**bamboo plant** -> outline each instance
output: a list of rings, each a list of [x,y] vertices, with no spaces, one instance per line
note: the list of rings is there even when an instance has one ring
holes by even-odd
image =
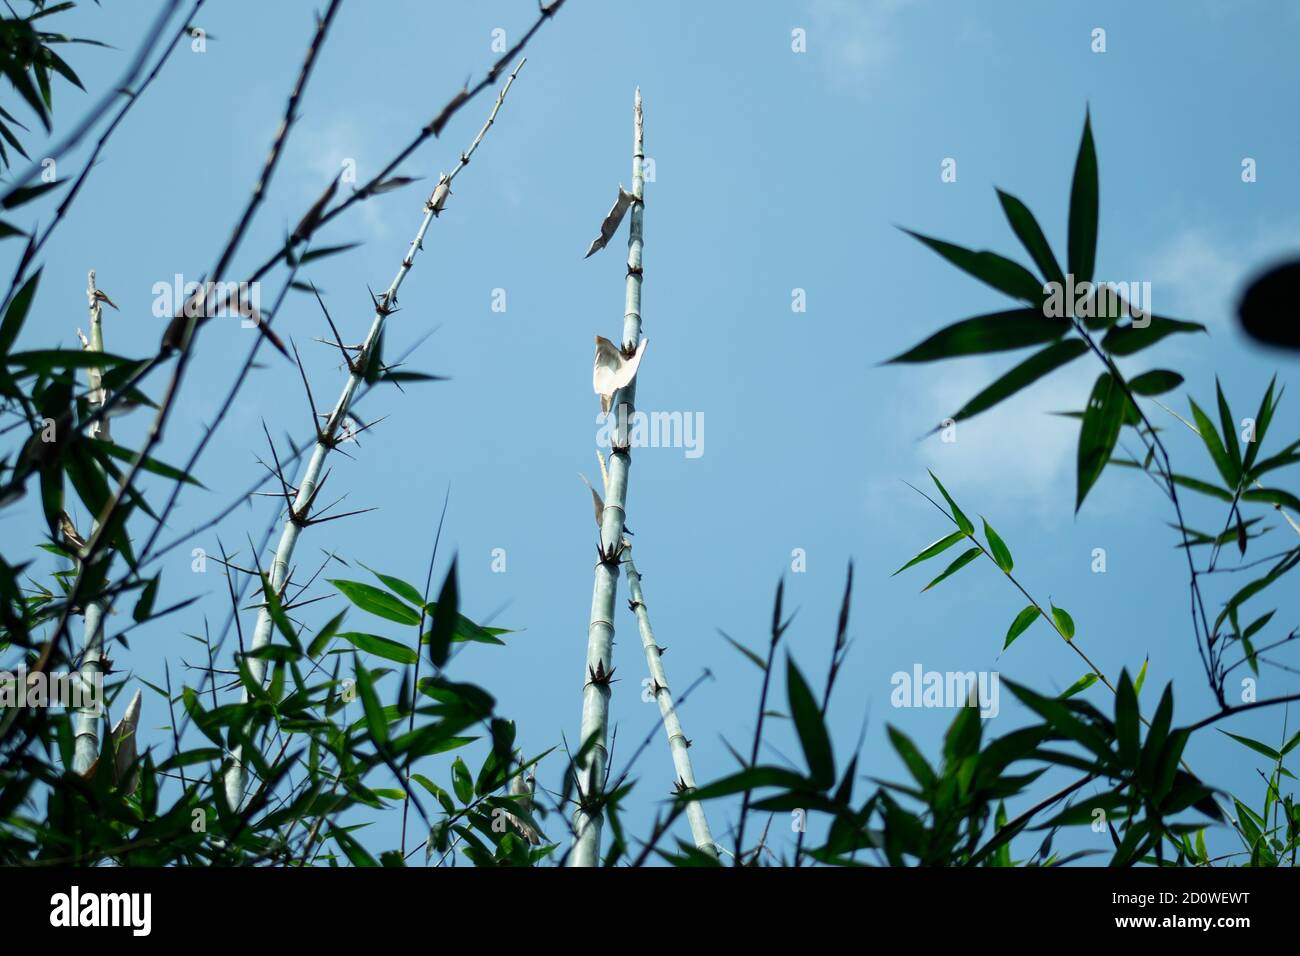
[[[95,683],[102,678],[104,617],[108,609],[102,599],[86,601],[84,612],[84,637],[78,676],[83,692],[92,704],[84,704],[76,712],[73,770],[84,775],[100,756],[99,722],[103,712],[102,702],[95,690]],[[78,332],[84,351],[103,353],[102,306],[110,299],[96,287],[96,273],[93,269],[88,272],[87,293],[90,326],[88,338]],[[106,395],[102,382],[102,369],[91,365],[87,369],[88,391],[87,402],[92,412],[104,403]],[[111,440],[109,418],[105,417],[90,427],[89,437],[104,441]],[[66,512],[63,517],[65,543],[75,548],[80,538]]]
[[[277,595],[285,590],[297,541],[321,482],[325,462],[330,452],[344,437],[348,414],[357,391],[378,360],[381,339],[387,317],[395,311],[399,288],[411,269],[432,221],[441,213],[451,193],[451,183],[466,166],[493,123],[515,78],[526,61],[525,57],[518,63],[505,82],[483,126],[450,172],[442,175],[424,205],[424,216],[390,285],[375,301],[375,310],[368,334],[354,357],[348,357],[349,375],[333,408],[320,428],[312,453],[302,473],[269,570],[267,586]],[[240,748],[234,748],[232,762],[225,778],[225,790],[228,803],[233,809],[242,803],[246,777]],[[274,627],[270,605],[265,603],[260,606],[249,649],[256,652],[270,643]],[[265,658],[250,655],[245,660],[252,680],[260,685],[265,678],[266,666]],[[246,687],[241,698],[248,703],[249,695]]]
[[[600,534],[599,557],[595,569],[584,676],[580,750],[575,771],[579,803],[574,815],[574,840],[568,861],[571,866],[595,866],[599,860],[603,812],[603,795],[607,763],[608,714],[611,691],[613,627],[620,555],[624,545],[625,507],[630,463],[629,430],[635,402],[635,378],[618,392],[610,413],[616,415]],[[634,102],[634,146],[622,350],[627,355],[633,355],[641,340],[641,302],[644,189],[643,171],[644,149],[642,100],[638,86]]]
[[[657,643],[649,618],[642,587],[641,577],[634,563],[630,545],[624,549],[623,563],[628,577],[630,599],[629,604],[636,618],[651,679],[651,689],[659,706],[677,777],[674,786],[676,793],[684,793],[697,787],[689,752],[690,742],[683,732],[662,661],[663,650]],[[715,858],[718,854],[706,817],[702,800],[693,800],[687,804],[686,814],[696,848]]]

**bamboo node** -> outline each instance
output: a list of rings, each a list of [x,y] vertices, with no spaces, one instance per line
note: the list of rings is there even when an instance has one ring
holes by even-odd
[[[609,687],[613,680],[613,674],[617,668],[612,668],[607,672],[604,670],[604,661],[598,660],[595,668],[588,667],[589,677],[588,683],[593,685]]]

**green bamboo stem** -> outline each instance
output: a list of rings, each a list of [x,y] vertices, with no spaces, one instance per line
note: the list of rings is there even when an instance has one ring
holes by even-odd
[[[587,868],[599,864],[603,809],[602,800],[608,756],[607,748],[610,683],[592,680],[593,674],[610,673],[614,632],[613,622],[617,588],[618,560],[616,556],[596,563],[585,665],[580,745],[594,741],[585,761],[575,768],[579,792],[579,805],[574,815],[574,839],[568,865]],[[634,407],[636,379],[620,391],[610,413],[616,415],[600,538],[603,554],[616,555],[624,540],[625,507],[630,463],[629,432]],[[635,349],[641,339],[641,282],[644,180],[643,175],[644,144],[641,94],[638,86],[634,102],[634,146],[632,170],[632,192],[634,199],[630,212],[624,321],[622,345],[625,350]]]
[[[73,771],[82,774],[86,773],[98,758],[100,749],[98,731],[102,710],[102,703],[94,692],[96,682],[102,679],[104,617],[107,609],[101,600],[91,600],[85,605],[83,646],[78,675],[84,699],[95,703],[78,708],[75,718],[75,733]],[[89,336],[83,343],[84,350],[103,353],[102,304],[97,294],[94,269],[88,272],[87,295],[90,325]],[[91,366],[86,370],[89,389],[88,403],[92,411],[105,402],[101,370]],[[111,440],[109,419],[105,417],[91,426],[90,437],[106,441]]]
[[[655,638],[644,599],[641,578],[633,561],[630,546],[625,548],[623,564],[627,574],[632,609],[636,617],[654,693],[661,713],[677,778],[676,786],[683,792],[696,789],[696,781],[688,749],[690,744],[683,731],[675,706],[662,660],[662,653]],[[687,805],[686,814],[696,848],[716,858],[718,854],[701,801],[692,801]]]
[[[269,573],[270,587],[279,595],[286,587],[297,540],[304,524],[305,510],[310,506],[321,480],[325,461],[335,444],[374,351],[378,346],[387,316],[396,310],[397,292],[423,246],[423,239],[432,222],[445,207],[452,181],[465,167],[492,125],[516,76],[526,61],[524,57],[516,66],[501,89],[488,118],[450,173],[442,175],[424,206],[424,216],[389,287],[378,299],[370,330],[358,354],[352,362],[352,370],[325,424],[320,430],[311,456],[298,483],[292,511],[287,517]],[[242,803],[246,777],[240,747],[231,753],[232,762],[224,781],[228,803],[234,809]],[[251,651],[259,650],[270,643],[274,627],[269,606],[263,604],[259,610],[251,642]],[[265,679],[266,665],[264,658],[250,657],[245,660],[253,680],[260,684]],[[250,696],[246,688],[241,700],[246,704]]]

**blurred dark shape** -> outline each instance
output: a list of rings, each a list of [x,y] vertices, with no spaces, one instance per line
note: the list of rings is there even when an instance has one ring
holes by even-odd
[[[1238,313],[1244,332],[1259,342],[1294,350],[1300,350],[1300,260],[1292,260],[1271,268],[1252,282],[1245,291],[1238,308]]]

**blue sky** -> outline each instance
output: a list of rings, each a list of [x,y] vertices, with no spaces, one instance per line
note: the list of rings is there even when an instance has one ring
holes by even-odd
[[[822,685],[847,560],[856,561],[851,650],[830,715],[841,767],[868,719],[860,769],[888,780],[904,776],[883,731],[892,722],[934,756],[953,711],[891,708],[890,675],[899,670],[993,670],[1047,692],[1081,677],[1081,662],[1040,623],[999,658],[1003,635],[1024,601],[992,568],[978,563],[924,596],[925,569],[890,578],[892,570],[949,529],[907,485],[934,469],[967,512],[985,514],[1012,548],[1025,587],[1073,614],[1080,644],[1109,675],[1151,659],[1145,709],[1172,678],[1182,722],[1213,710],[1190,633],[1185,576],[1163,497],[1140,475],[1109,471],[1073,517],[1076,423],[1046,413],[1081,408],[1097,369],[1081,362],[966,425],[953,445],[918,437],[1016,360],[1004,355],[929,366],[878,366],[950,321],[1003,307],[1003,300],[898,231],[897,225],[1024,259],[997,206],[994,185],[1020,196],[1063,251],[1069,180],[1086,107],[1092,114],[1102,180],[1098,276],[1152,282],[1156,312],[1206,323],[1210,334],[1168,340],[1123,367],[1178,367],[1199,402],[1211,401],[1216,372],[1240,416],[1252,415],[1270,375],[1292,380],[1295,362],[1249,345],[1229,318],[1235,294],[1250,271],[1300,245],[1294,163],[1300,136],[1287,108],[1299,77],[1292,47],[1300,11],[1291,3],[962,4],[923,0],[618,4],[571,0],[528,49],[528,63],[406,281],[388,336],[392,354],[436,328],[411,363],[452,380],[368,396],[361,417],[386,416],[330,479],[349,507],[379,510],[307,530],[298,553],[304,570],[326,549],[404,578],[421,580],[445,488],[452,489],[438,575],[457,552],[466,612],[521,631],[505,650],[472,646],[456,660],[455,676],[489,686],[533,753],[577,736],[595,535],[579,470],[593,478],[597,400],[588,385],[593,336],[621,329],[624,233],[591,260],[581,258],[630,163],[632,89],[641,84],[654,182],[646,184],[644,330],[652,341],[638,380],[642,408],[703,414],[704,454],[651,448],[634,455],[628,511],[652,620],[677,688],[713,672],[681,712],[702,780],[734,770],[723,739],[747,750],[760,675],[717,634],[761,646],[778,578],[798,613],[787,645],[816,686]],[[161,330],[150,310],[154,283],[206,270],[253,185],[312,27],[313,3],[231,2],[205,9],[206,53],[181,49],[118,133],[47,253],[37,312],[20,346],[74,345],[89,267],[123,311],[107,314],[106,347],[124,354],[151,354]],[[491,59],[494,28],[515,39],[537,7],[520,3],[345,3],[317,68],[281,168],[234,272],[257,265],[348,159],[365,179]],[[426,189],[470,141],[491,105],[485,93],[401,170],[426,182],[373,199],[328,228],[320,242],[365,242],[311,270],[345,338],[359,341],[370,321],[368,289],[386,286],[419,222]],[[273,354],[250,381],[197,469],[208,490],[186,493],[173,522],[178,533],[204,519],[257,476],[263,418],[274,434],[307,435],[308,411],[295,370]],[[163,658],[199,661],[189,633],[225,619],[224,579],[191,575],[187,547],[163,563],[171,595],[206,594],[200,605],[134,634],[126,660],[143,679],[161,681]],[[210,328],[158,455],[183,461],[253,334],[232,324]],[[62,19],[65,30],[110,41],[118,50],[76,48],[69,57],[92,92],[115,80],[157,5],[109,1]],[[620,612],[612,715],[619,728],[615,769],[659,718],[637,691],[645,671],[631,615]],[[275,325],[302,349],[320,405],[343,383],[314,301],[293,293]],[[1188,754],[1201,776],[1259,803],[1255,756],[1218,734],[1203,733]],[[642,833],[673,780],[667,747],[657,738],[637,766],[633,832]],[[261,498],[220,525],[222,540],[245,555],[274,507]],[[1210,463],[1191,435],[1165,415],[1177,470],[1209,478]],[[1276,743],[1282,713],[1243,716],[1229,729]],[[774,721],[766,760],[799,759],[793,733]],[[56,88],[56,116],[68,124],[90,100],[65,84]],[[1006,692],[988,734],[1011,731],[1025,716]],[[32,514],[7,519],[4,536],[35,541],[41,525]],[[1289,399],[1273,427],[1272,441],[1293,440],[1297,418]],[[1294,691],[1294,677],[1265,669],[1260,696]],[[396,814],[387,814],[369,838],[377,849],[395,845]],[[147,423],[143,417],[115,422],[117,440],[137,444]],[[1222,512],[1197,500],[1189,520],[1199,528],[1222,524]],[[714,835],[726,834],[735,808],[710,806]],[[146,699],[145,726],[167,722],[157,698]],[[18,223],[47,218],[54,204],[24,207]],[[794,835],[776,819],[771,844],[789,850]],[[538,779],[557,789],[561,764],[552,758]],[[1256,159],[1259,181],[1242,183],[1242,158]],[[337,596],[312,608],[318,621],[343,605]],[[1090,572],[1096,547],[1107,550],[1107,573]],[[806,30],[807,53],[791,51],[793,29]],[[494,548],[506,549],[507,572],[492,573]],[[1095,27],[1106,29],[1106,53],[1090,50]],[[957,182],[939,178],[946,158],[956,159]],[[807,311],[791,311],[793,289],[805,290]],[[806,572],[792,572],[793,550],[806,552]],[[1291,531],[1275,519],[1274,551]],[[446,782],[445,760],[425,770]],[[213,532],[192,545],[217,550]]]

